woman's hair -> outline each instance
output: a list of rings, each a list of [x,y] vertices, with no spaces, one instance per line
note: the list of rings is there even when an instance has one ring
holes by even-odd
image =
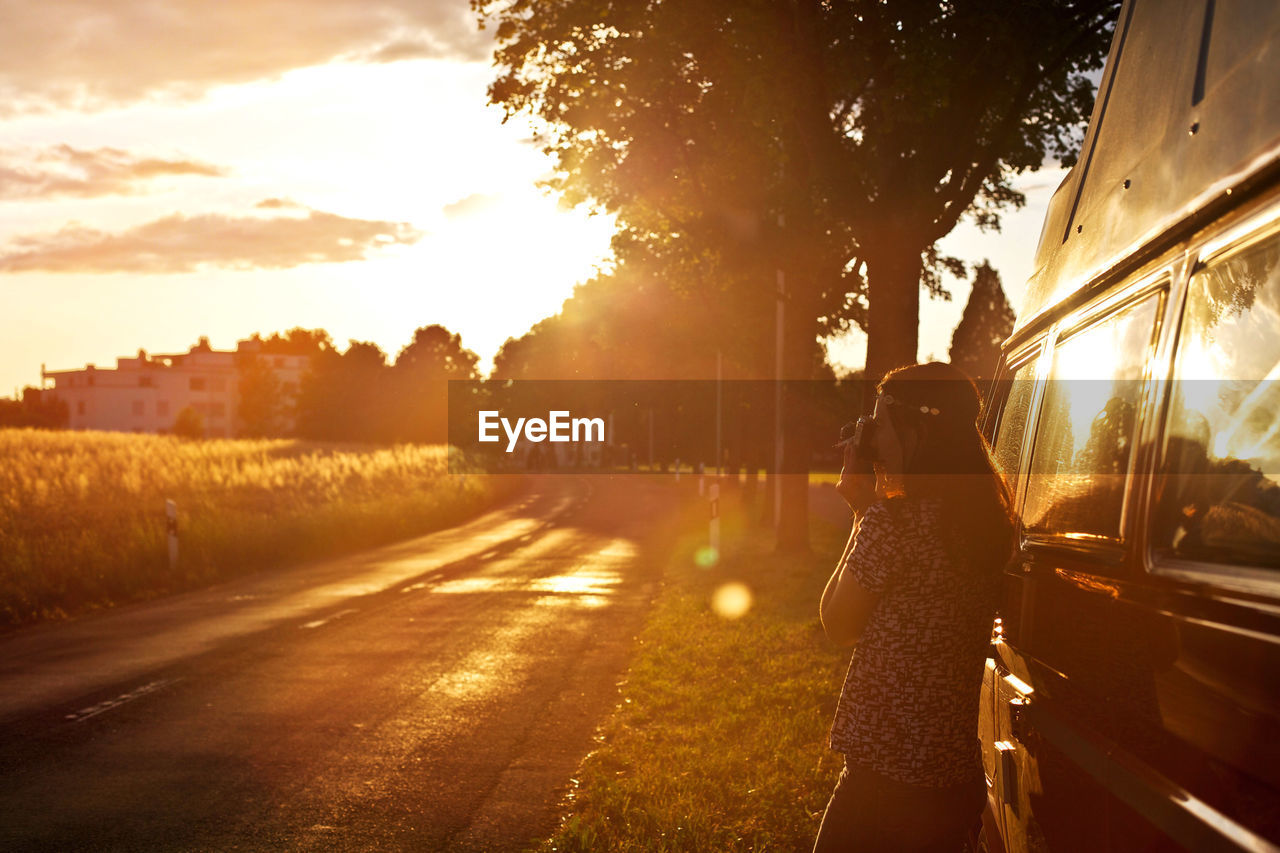
[[[918,437],[914,452],[904,460],[903,492],[912,500],[937,499],[941,503],[947,550],[960,561],[979,569],[999,570],[1010,556],[1015,525],[1009,488],[993,463],[990,446],[978,428],[980,398],[974,382],[960,370],[946,363],[933,362],[893,369],[879,382],[878,393],[892,397],[888,412],[901,439],[909,429]]]

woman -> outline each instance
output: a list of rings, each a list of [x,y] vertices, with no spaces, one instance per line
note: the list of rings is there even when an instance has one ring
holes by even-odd
[[[837,488],[859,518],[848,547],[824,591],[819,612],[828,637],[842,646],[857,643],[830,733],[830,746],[845,755],[845,765],[825,813],[814,851],[958,851],[986,798],[977,733],[980,684],[993,621],[1000,572],[1011,553],[1014,529],[1007,487],[992,464],[989,447],[978,430],[979,398],[972,380],[948,364],[930,363],[893,370],[880,382],[874,420],[875,470],[859,473],[852,442],[845,444],[844,468]]]

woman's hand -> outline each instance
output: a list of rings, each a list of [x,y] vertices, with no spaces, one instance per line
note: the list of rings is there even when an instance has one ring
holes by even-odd
[[[843,466],[835,489],[855,513],[861,514],[875,500],[876,486],[876,478],[874,472],[867,466],[859,466],[855,458],[853,443],[849,442],[843,448]]]

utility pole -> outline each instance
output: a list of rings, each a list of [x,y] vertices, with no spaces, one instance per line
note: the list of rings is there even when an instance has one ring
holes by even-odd
[[[779,267],[776,272],[776,330],[775,353],[775,447],[773,499],[774,497],[774,513],[773,518],[775,529],[780,525],[782,504],[781,476],[783,467],[783,440],[784,436],[783,389],[784,363],[786,282],[784,270]],[[780,232],[785,227],[785,217],[780,212],[777,221]]]
[[[722,476],[722,382],[722,352],[717,348],[716,359],[716,437],[715,441],[716,463],[716,475],[718,481]]]

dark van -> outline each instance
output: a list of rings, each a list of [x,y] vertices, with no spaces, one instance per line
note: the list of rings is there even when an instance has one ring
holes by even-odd
[[[1000,621],[983,688],[982,733],[989,799],[978,846],[1009,851],[1280,850],[1280,4],[1272,0],[1129,0],[1123,6],[1080,158],[1052,199],[1018,324],[1007,343],[984,426],[1013,488],[1023,528],[1019,557],[1006,569]]]

